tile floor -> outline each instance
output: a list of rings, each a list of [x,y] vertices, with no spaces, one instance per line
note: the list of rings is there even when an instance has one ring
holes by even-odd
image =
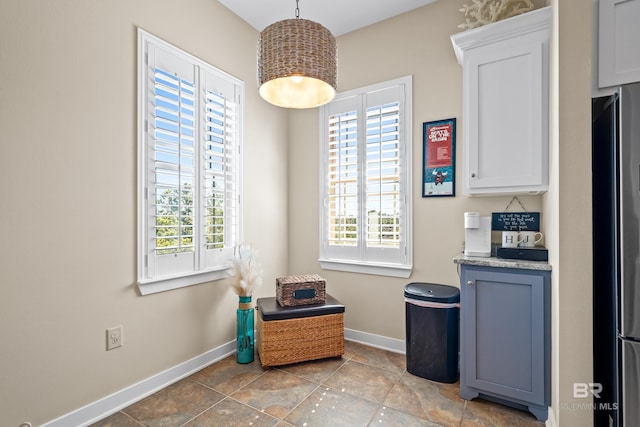
[[[342,426],[545,426],[528,413],[479,399],[465,401],[459,397],[459,385],[434,382],[414,376],[406,371],[406,356],[346,341],[344,355],[341,359],[335,358],[268,369],[262,369],[258,359],[247,365],[236,364],[234,354],[92,425],[98,427],[182,426],[186,427],[219,426],[335,427]]]

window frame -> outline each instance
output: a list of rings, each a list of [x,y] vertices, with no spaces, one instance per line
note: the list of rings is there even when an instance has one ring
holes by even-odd
[[[320,215],[319,260],[321,269],[406,278],[410,277],[412,270],[412,234],[413,225],[412,202],[412,151],[413,145],[412,128],[412,77],[411,75],[336,94],[335,100],[319,108],[320,136],[320,184],[319,207]],[[367,95],[371,95],[394,87],[398,88],[400,109],[399,116],[400,176],[401,196],[403,208],[402,214],[405,224],[401,224],[402,228],[399,251],[404,251],[404,256],[400,252],[398,256],[399,262],[386,262],[378,260],[367,260],[366,249],[363,244],[367,240],[362,236],[367,233],[365,223],[359,226],[357,248],[345,247],[329,248],[329,119],[331,113],[332,105],[342,102],[357,106],[358,128],[357,146],[359,170],[358,175],[358,204],[359,218],[363,219],[366,211],[366,190],[362,182],[366,175],[366,170],[362,169],[366,161],[367,130],[362,121],[366,119],[367,108],[371,107],[364,104]]]
[[[138,205],[137,262],[137,285],[141,295],[146,295],[226,278],[228,274],[228,260],[237,244],[242,241],[242,193],[242,138],[244,95],[244,83],[236,78],[171,44],[143,30],[138,28],[137,78],[138,82],[137,100],[138,108],[138,187],[137,201]],[[195,93],[195,135],[193,139],[193,195],[194,249],[190,266],[180,271],[158,275],[150,258],[156,257],[153,230],[157,226],[150,211],[155,202],[149,199],[154,198],[154,159],[149,155],[155,151],[149,144],[156,144],[152,134],[153,125],[150,121],[151,106],[156,98],[150,85],[149,53],[152,49],[166,53],[170,57],[193,68],[194,83],[197,87]],[[222,145],[238,151],[232,154],[234,168],[227,179],[225,169],[224,188],[229,184],[233,185],[232,196],[225,200],[224,210],[230,199],[235,210],[230,216],[234,229],[232,241],[221,249],[205,249],[205,232],[206,224],[204,220],[206,207],[204,182],[207,178],[207,167],[204,158],[207,148],[207,122],[208,107],[207,98],[212,82],[223,88],[222,92],[232,91],[232,103],[237,104],[237,121],[236,136],[233,143]]]

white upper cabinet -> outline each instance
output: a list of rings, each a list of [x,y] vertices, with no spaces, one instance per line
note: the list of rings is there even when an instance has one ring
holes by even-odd
[[[551,7],[547,7],[508,19],[456,34],[451,37],[458,61],[463,67],[463,131],[462,170],[459,175],[462,179],[464,193],[474,195],[507,194],[537,194],[548,190],[549,43],[552,23]]]
[[[640,82],[640,0],[599,0],[599,44],[598,55],[599,69],[598,73],[599,79],[599,88],[615,86],[633,82]]]

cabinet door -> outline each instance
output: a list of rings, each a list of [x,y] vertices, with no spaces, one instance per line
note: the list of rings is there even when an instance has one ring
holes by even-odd
[[[544,280],[541,275],[508,273],[477,270],[468,270],[465,279],[463,293],[466,297],[462,303],[464,327],[465,352],[463,358],[465,376],[463,380],[467,386],[496,395],[540,405],[545,405],[545,335]]]
[[[599,7],[599,47],[598,51],[599,71],[599,87],[615,86],[640,81],[640,24],[640,0],[600,0]]]
[[[464,169],[468,193],[507,192],[545,191],[547,187],[546,173],[547,143],[546,126],[547,97],[543,80],[543,43],[538,40],[530,42],[523,38],[477,48],[470,58],[464,72],[468,73],[465,85],[467,98],[465,115],[469,121],[466,131],[468,146],[468,163]]]

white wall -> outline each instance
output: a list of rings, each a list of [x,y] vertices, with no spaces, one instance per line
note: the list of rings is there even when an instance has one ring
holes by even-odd
[[[27,420],[37,425],[67,413],[234,339],[236,299],[226,280],[143,297],[136,290],[136,29],[137,25],[245,81],[245,238],[261,251],[267,285],[287,270],[287,195],[286,112],[266,104],[257,96],[255,54],[257,32],[214,0],[192,0],[178,12],[179,2],[164,0],[111,0],[106,2],[29,0],[0,2],[0,222],[2,229],[0,264],[0,425],[14,427]],[[117,325],[124,326],[124,347],[109,352],[105,350],[105,329]],[[266,286],[259,292],[269,295],[273,290]]]

